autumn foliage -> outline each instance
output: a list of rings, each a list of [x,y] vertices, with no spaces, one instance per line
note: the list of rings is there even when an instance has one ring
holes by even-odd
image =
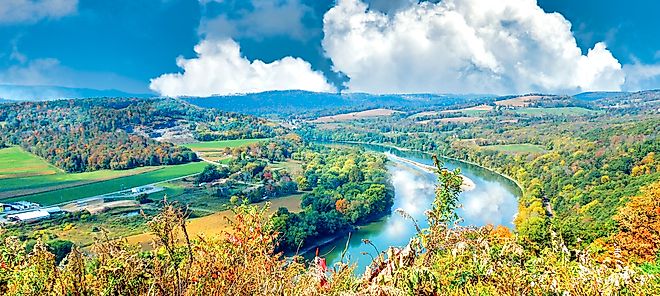
[[[454,214],[461,182],[458,172],[438,168],[439,182],[433,209],[428,212],[430,227],[421,230],[415,220],[410,222],[419,232],[406,246],[389,248],[377,254],[365,272],[356,276],[355,266],[347,259],[327,267],[324,259],[318,257],[307,263],[298,256],[286,257],[274,251],[280,234],[266,213],[268,207],[236,206],[231,229],[219,237],[189,237],[186,230],[187,209],[167,202],[161,213],[152,219],[149,226],[155,237],[153,251],[143,252],[121,240],[100,239],[88,253],[75,248],[59,265],[41,241],[28,254],[19,238],[0,234],[4,239],[0,247],[0,294],[7,295],[657,295],[660,291],[660,282],[656,276],[630,263],[613,266],[600,263],[587,251],[569,249],[555,233],[549,239],[548,246],[540,250],[530,247],[518,235],[500,227],[461,227],[453,224],[459,219]],[[623,209],[617,218],[622,230],[617,239],[630,245],[641,243],[640,247],[625,250],[630,254],[646,258],[656,251],[659,183],[648,188]],[[410,219],[401,209],[396,212]],[[641,228],[634,232],[623,230]]]
[[[616,247],[621,249],[623,257],[634,260],[651,261],[655,260],[660,250],[660,182],[656,182],[644,188],[641,194],[632,198],[626,205],[619,210],[619,214],[615,216],[615,220],[618,222],[619,230],[615,237]]]

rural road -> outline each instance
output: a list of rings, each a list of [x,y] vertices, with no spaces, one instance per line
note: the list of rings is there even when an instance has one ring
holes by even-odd
[[[121,192],[122,192],[136,188],[148,186],[155,186],[159,184],[179,180],[186,178],[195,176],[199,174],[200,173],[194,173],[196,174],[192,174],[184,176],[173,178],[152,183],[130,188],[125,189],[108,193],[87,197],[60,203],[51,205],[48,207],[59,206],[57,207],[62,206],[68,204],[82,201],[96,199],[111,195],[115,195]]]

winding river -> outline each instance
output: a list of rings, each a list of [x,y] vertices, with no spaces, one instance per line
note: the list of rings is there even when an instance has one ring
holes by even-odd
[[[514,182],[494,172],[472,164],[454,160],[444,159],[446,167],[450,169],[460,168],[463,175],[474,183],[474,188],[461,194],[460,199],[462,207],[456,211],[464,220],[461,224],[481,226],[489,224],[513,227],[513,220],[518,208],[517,199],[521,191]],[[353,146],[358,145],[370,151],[385,153],[389,159],[388,169],[395,191],[393,210],[401,208],[417,220],[422,228],[428,226],[424,212],[430,208],[433,200],[436,181],[436,176],[416,163],[432,166],[433,162],[429,154],[419,152],[399,150],[376,145],[358,144],[340,144]],[[380,252],[391,246],[405,246],[415,234],[415,229],[411,221],[405,219],[392,211],[392,213],[374,222],[362,226],[351,234],[345,257],[358,265],[355,273],[362,274],[376,252],[372,246],[364,244],[361,240],[369,239]],[[339,261],[342,252],[346,246],[349,236],[347,235],[322,246],[318,252],[326,258],[329,266]]]

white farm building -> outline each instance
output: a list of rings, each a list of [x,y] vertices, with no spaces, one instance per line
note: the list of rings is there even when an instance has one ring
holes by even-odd
[[[50,214],[48,211],[40,210],[34,210],[36,211],[32,211],[20,213],[9,215],[8,214],[7,219],[11,221],[22,222],[35,222],[41,220],[50,218]]]

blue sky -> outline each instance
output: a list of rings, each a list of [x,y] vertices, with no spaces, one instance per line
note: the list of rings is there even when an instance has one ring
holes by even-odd
[[[485,0],[455,0],[422,4],[407,0],[341,0],[191,0],[0,0],[0,84],[49,85],[106,89],[111,88],[132,92],[153,92],[168,95],[202,95],[296,88],[324,91],[411,92],[481,92],[504,93],[540,91],[549,92],[576,92],[588,90],[630,90],[660,88],[660,19],[653,14],[660,10],[660,1],[538,0],[541,11],[535,10],[536,3],[527,0],[498,2]],[[572,52],[571,37],[577,42],[579,53]],[[562,18],[573,24],[570,31],[562,26]],[[505,34],[494,35],[494,28],[504,28]],[[554,43],[563,45],[556,49],[546,50]],[[449,17],[457,12],[464,20]]]

